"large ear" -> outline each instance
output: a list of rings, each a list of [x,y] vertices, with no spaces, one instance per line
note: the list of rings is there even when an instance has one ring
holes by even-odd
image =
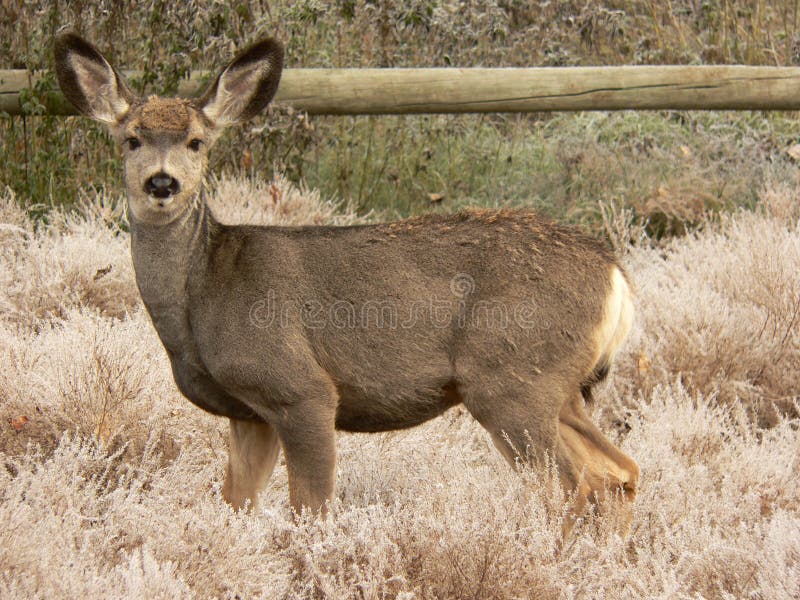
[[[283,64],[283,50],[281,44],[273,39],[269,38],[256,43],[239,54],[220,74],[197,102],[205,115],[216,125],[222,127],[249,119],[259,113],[272,99],[278,87]]]
[[[114,124],[127,114],[136,97],[121,77],[94,46],[74,33],[65,33],[56,37],[54,47],[56,72],[60,87],[67,98],[81,113],[107,124]]]

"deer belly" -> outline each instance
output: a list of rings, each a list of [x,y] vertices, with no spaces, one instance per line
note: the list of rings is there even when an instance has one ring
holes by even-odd
[[[455,383],[448,380],[445,384],[421,389],[391,393],[380,390],[369,390],[347,385],[338,385],[339,399],[336,417],[336,429],[354,432],[377,432],[408,428],[418,425],[439,415],[449,408],[462,402]]]

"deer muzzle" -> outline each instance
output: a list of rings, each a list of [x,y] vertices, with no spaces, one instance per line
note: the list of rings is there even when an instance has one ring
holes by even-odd
[[[147,179],[144,184],[144,191],[149,195],[157,198],[164,199],[174,195],[178,193],[180,189],[180,184],[175,178],[161,171]]]

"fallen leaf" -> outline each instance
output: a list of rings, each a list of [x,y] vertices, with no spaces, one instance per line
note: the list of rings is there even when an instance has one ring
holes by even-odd
[[[681,145],[680,148],[681,151],[684,156],[688,157],[692,155],[691,149],[687,146],[685,145]]]
[[[800,143],[793,145],[786,149],[786,153],[792,160],[796,161],[800,160]]]
[[[18,432],[22,431],[23,428],[28,421],[28,416],[22,415],[16,418],[10,418],[9,421],[13,428]]]
[[[241,161],[241,165],[243,169],[248,169],[253,165],[252,153],[247,149],[245,149],[242,155]]]
[[[651,363],[647,356],[642,352],[638,356],[637,364],[637,368],[640,376],[645,376],[649,372],[651,367]]]
[[[438,193],[428,193],[428,197],[431,203],[438,203],[442,201],[445,197],[444,194]]]
[[[109,264],[109,265],[103,268],[97,270],[93,278],[93,281],[96,281],[100,279],[106,275],[112,270],[113,266]]]

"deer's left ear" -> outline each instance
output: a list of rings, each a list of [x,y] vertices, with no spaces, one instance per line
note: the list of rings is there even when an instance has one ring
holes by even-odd
[[[253,44],[241,53],[226,67],[209,87],[198,102],[204,114],[217,126],[223,127],[252,118],[262,110],[272,99],[278,87],[283,64],[283,49],[280,43],[271,38]]]

